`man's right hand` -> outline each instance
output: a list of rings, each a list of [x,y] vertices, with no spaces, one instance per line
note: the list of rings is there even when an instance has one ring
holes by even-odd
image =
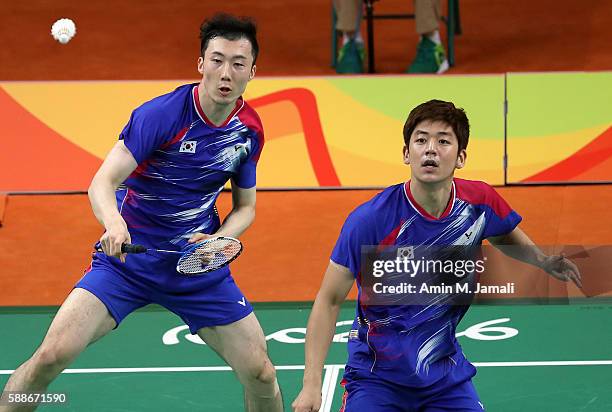
[[[296,398],[292,404],[293,412],[316,412],[320,409],[322,401],[322,397],[320,387],[312,387],[304,386],[302,390]]]
[[[127,225],[122,217],[118,216],[114,221],[107,225],[106,230],[100,239],[100,243],[103,251],[106,255],[119,258],[123,262],[125,262],[126,254],[121,252],[121,248],[124,243],[131,243],[131,238],[128,230]]]

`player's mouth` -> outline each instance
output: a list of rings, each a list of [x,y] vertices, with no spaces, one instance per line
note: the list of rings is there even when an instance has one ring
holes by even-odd
[[[232,89],[228,86],[222,86],[218,88],[220,94],[225,97],[229,95],[231,93]]]
[[[436,169],[439,165],[440,164],[436,161],[432,159],[427,159],[422,162],[421,166],[427,170],[432,170]]]

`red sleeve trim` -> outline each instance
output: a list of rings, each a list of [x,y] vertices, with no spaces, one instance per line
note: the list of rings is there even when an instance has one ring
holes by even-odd
[[[491,186],[484,182],[480,181],[473,181],[454,178],[457,188],[457,197],[471,204],[489,206],[500,218],[504,219],[512,212],[512,208],[508,204]]]
[[[238,116],[239,120],[247,127],[254,132],[259,140],[258,151],[254,154],[253,159],[256,163],[258,161],[265,142],[263,127],[261,120],[259,116],[255,110],[249,105],[245,102],[244,106],[244,110],[241,111]]]

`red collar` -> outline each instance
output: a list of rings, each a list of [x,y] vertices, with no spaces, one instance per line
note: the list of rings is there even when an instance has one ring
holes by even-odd
[[[452,210],[454,204],[456,193],[455,184],[453,179],[451,190],[451,195],[448,203],[443,213],[437,218],[431,215],[424,209],[420,206],[414,198],[410,190],[410,180],[404,184],[404,191],[407,199],[411,206],[420,214],[426,218],[432,220],[440,220],[444,218],[450,214]]]
[[[194,106],[199,115],[206,125],[216,128],[221,128],[226,126],[229,122],[244,105],[244,101],[242,97],[240,97],[237,99],[235,107],[226,119],[221,125],[216,125],[207,117],[202,108],[200,104],[199,95],[199,90],[198,85],[194,86],[192,95],[193,95]]]

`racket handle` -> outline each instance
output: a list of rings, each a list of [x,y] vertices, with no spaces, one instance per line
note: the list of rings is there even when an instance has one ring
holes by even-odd
[[[147,249],[145,246],[132,244],[123,244],[122,247],[122,252],[125,253],[134,253],[138,254],[139,253],[143,253],[147,251]]]
[[[147,251],[147,248],[141,245],[127,244],[122,244],[122,248],[121,249],[122,253],[143,253]],[[101,246],[98,246],[94,249],[98,252],[103,252]]]

